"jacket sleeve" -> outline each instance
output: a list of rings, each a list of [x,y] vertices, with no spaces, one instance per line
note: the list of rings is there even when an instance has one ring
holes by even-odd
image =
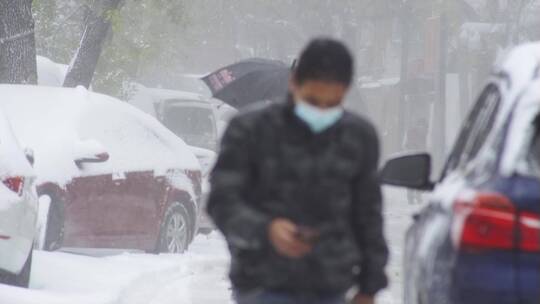
[[[224,234],[229,244],[238,249],[259,249],[267,243],[267,229],[270,219],[267,215],[253,208],[247,200],[246,192],[251,189],[250,185],[253,178],[253,162],[254,156],[250,155],[251,147],[250,128],[239,118],[233,118],[222,139],[220,152],[215,166],[211,175],[211,190],[207,207],[207,211],[219,230]]]
[[[357,177],[354,182],[353,221],[353,227],[355,231],[357,241],[362,257],[360,268],[359,281],[360,290],[363,294],[374,295],[380,290],[386,287],[388,283],[384,269],[388,259],[388,250],[383,231],[382,196],[378,177],[379,145],[376,133],[374,129],[372,129],[366,139],[364,147],[364,155],[362,171]]]

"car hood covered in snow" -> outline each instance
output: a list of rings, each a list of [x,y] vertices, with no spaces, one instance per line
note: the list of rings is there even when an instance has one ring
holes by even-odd
[[[0,85],[0,94],[5,113],[12,123],[14,133],[23,146],[33,149],[35,154],[35,169],[39,182],[53,182],[63,185],[75,177],[102,173],[139,171],[144,170],[164,171],[168,169],[200,170],[200,166],[196,158],[185,143],[150,116],[119,100],[103,95],[90,92],[81,87],[74,89],[30,86]],[[108,161],[86,170],[78,169],[74,160],[94,155],[107,152],[110,156]],[[95,132],[104,135],[99,140],[91,136]]]

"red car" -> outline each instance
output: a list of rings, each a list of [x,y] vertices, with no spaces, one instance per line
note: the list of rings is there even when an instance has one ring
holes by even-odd
[[[197,230],[199,214],[199,201],[201,194],[201,173],[198,161],[187,145],[153,118],[139,111],[128,104],[110,97],[89,92],[82,88],[73,89],[20,86],[0,86],[0,95],[7,114],[13,122],[13,130],[24,146],[32,148],[35,153],[35,168],[40,199],[40,212],[48,211],[47,224],[44,229],[42,245],[46,250],[53,250],[61,247],[135,249],[156,252],[180,253],[187,249]]]

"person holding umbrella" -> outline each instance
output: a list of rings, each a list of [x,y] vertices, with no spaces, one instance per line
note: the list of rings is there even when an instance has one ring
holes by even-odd
[[[232,257],[230,275],[234,289],[236,301],[240,304],[331,304],[346,303],[365,304],[374,303],[374,295],[388,284],[384,269],[389,254],[383,234],[382,199],[377,174],[379,144],[375,128],[366,120],[343,109],[343,101],[353,80],[353,58],[343,43],[330,39],[314,39],[303,51],[291,75],[289,95],[283,97],[284,102],[254,107],[241,113],[232,120],[222,139],[220,154],[211,176],[211,191],[207,209],[216,225],[226,238]]]

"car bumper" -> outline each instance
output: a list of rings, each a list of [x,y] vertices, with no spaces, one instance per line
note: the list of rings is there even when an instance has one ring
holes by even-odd
[[[458,258],[454,274],[452,293],[452,303],[466,304],[481,303],[514,304],[522,304],[537,303],[540,299],[540,257],[531,254],[528,261],[512,252],[493,252],[484,254],[461,254]],[[525,260],[527,267],[516,267]]]

